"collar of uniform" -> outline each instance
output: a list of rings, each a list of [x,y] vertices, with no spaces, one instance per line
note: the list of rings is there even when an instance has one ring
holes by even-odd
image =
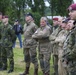
[[[26,25],[29,26],[33,23],[32,21],[28,24]]]
[[[41,26],[39,27],[43,30],[46,26],[47,25],[43,26]]]
[[[34,23],[35,22],[31,21],[30,24]]]

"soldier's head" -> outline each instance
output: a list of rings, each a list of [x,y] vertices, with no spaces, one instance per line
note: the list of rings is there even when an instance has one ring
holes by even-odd
[[[47,18],[45,17],[41,17],[40,22],[40,26],[42,27],[47,25]]]
[[[58,18],[54,17],[56,18],[53,18],[53,26],[57,26],[58,24]]]
[[[62,27],[61,26],[63,20],[63,17],[59,17],[58,22],[58,26]]]
[[[70,18],[74,20],[76,20],[76,4],[71,4],[68,8]]]
[[[68,22],[70,19],[69,18],[65,18],[62,22],[61,27],[64,29],[66,29],[66,26]]]
[[[30,24],[32,20],[33,23],[34,21],[33,16],[30,14],[26,14],[25,16],[25,20],[27,24]]]
[[[0,20],[2,20],[2,12],[0,12]]]
[[[68,30],[71,30],[74,26],[73,22],[74,24],[74,20],[69,20],[66,26],[67,31]]]
[[[8,17],[6,14],[4,17],[3,15],[3,22],[4,24],[8,23],[9,18]]]

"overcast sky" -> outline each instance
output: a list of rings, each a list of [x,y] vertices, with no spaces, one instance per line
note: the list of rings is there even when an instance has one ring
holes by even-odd
[[[73,1],[76,3],[76,0]]]

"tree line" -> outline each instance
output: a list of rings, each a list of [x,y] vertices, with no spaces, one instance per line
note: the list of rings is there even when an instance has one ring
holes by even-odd
[[[29,12],[33,13],[35,18],[37,18],[39,20],[41,16],[49,15],[53,15],[51,16],[55,15],[59,15],[63,16],[67,15],[67,11],[66,10],[68,6],[72,3],[73,3],[73,0],[0,0],[0,10],[4,15],[7,14],[10,18],[10,20],[15,20],[13,19],[17,18],[21,20],[25,19],[23,18],[26,13]],[[50,6],[48,7],[45,6],[45,1],[47,1],[48,2]]]

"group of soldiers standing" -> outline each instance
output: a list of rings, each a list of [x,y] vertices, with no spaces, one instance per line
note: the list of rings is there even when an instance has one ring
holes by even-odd
[[[69,13],[69,17],[65,19],[63,18],[54,18],[53,20],[54,30],[52,34],[50,36],[50,40],[53,45],[53,54],[54,64],[54,68],[55,72],[54,75],[76,75],[76,53],[75,55],[76,51],[76,4],[73,4],[69,6],[68,9]]]
[[[34,65],[34,75],[38,75],[38,70],[39,66],[38,63],[38,59],[39,57],[40,65],[41,69],[43,73],[43,75],[50,75],[50,64],[51,54],[53,55],[54,69],[55,72],[54,75],[76,75],[76,4],[73,4],[68,7],[69,15],[71,17],[67,18],[62,18],[64,17],[58,18],[53,18],[53,27],[48,25],[48,21],[46,17],[41,17],[40,22],[40,27],[38,28],[34,21],[34,19],[32,15],[30,13],[25,15],[25,19],[26,23],[24,26],[24,30],[23,28],[24,33],[23,48],[24,56],[24,60],[26,64],[25,70],[23,74],[19,74],[21,75],[25,75],[29,74],[30,63],[32,62]],[[9,69],[8,73],[13,72],[14,68],[13,51],[12,45],[15,39],[14,34],[14,32],[11,26],[12,25],[9,25],[8,21],[8,17],[6,16],[5,15],[2,21],[0,21],[0,47],[1,45],[0,54],[0,69],[2,70],[6,70],[7,68],[7,57],[9,58],[10,64],[10,71]],[[37,55],[37,51],[36,51],[37,49],[35,48],[38,48],[38,57]],[[1,13],[0,13],[1,16],[3,14]],[[12,37],[12,41],[11,39]]]
[[[51,54],[53,54],[54,70],[55,71],[54,75],[76,75],[76,60],[75,56],[76,58],[75,52],[76,54],[76,33],[75,35],[76,29],[75,21],[76,19],[76,4],[71,4],[73,5],[70,5],[68,9],[69,13],[69,16],[71,17],[66,18],[60,17],[62,18],[53,18],[53,28],[48,25],[48,21],[46,17],[41,17],[40,22],[40,26],[38,29],[37,26],[35,24],[34,20],[31,14],[27,14],[25,17],[26,24],[24,26],[24,36],[23,47],[25,59],[26,65],[25,70],[23,74],[19,74],[21,75],[25,75],[29,74],[30,63],[32,62],[34,65],[34,75],[38,75],[38,67],[39,69],[38,65],[37,54],[36,47],[38,47],[38,55],[40,63],[40,66],[43,73],[43,75],[50,75],[50,62]]]

